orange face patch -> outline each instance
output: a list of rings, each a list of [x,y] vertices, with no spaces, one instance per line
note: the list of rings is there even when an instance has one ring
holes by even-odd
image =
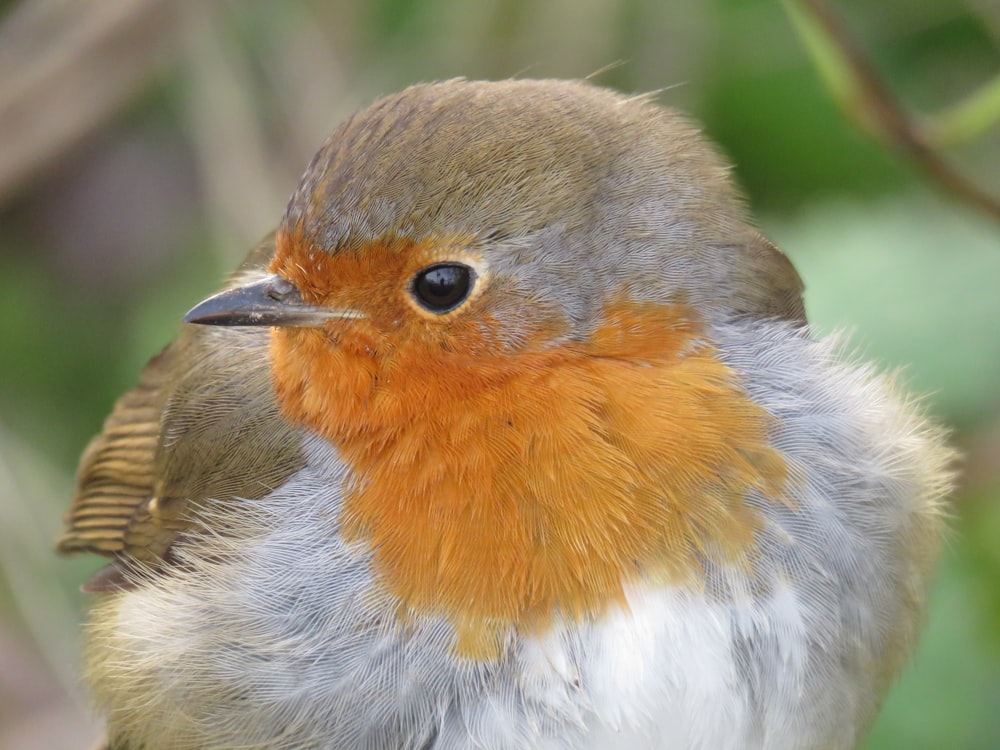
[[[758,520],[744,498],[753,488],[773,497],[781,496],[786,470],[782,458],[768,443],[771,415],[748,399],[709,344],[700,341],[691,310],[684,306],[626,302],[610,306],[587,341],[554,346],[530,345],[514,353],[488,347],[489,321],[476,320],[472,309],[453,340],[470,342],[469,351],[444,347],[418,330],[432,324],[394,302],[406,281],[405,260],[386,260],[386,250],[366,278],[364,255],[333,256],[317,253],[336,279],[356,278],[358,300],[307,285],[318,277],[290,252],[272,267],[298,284],[310,302],[358,305],[371,319],[334,322],[329,329],[275,329],[272,346],[274,381],[285,415],[333,441],[352,470],[341,521],[345,536],[369,543],[380,580],[411,611],[445,614],[457,624],[461,652],[481,659],[495,654],[502,636],[510,627],[539,632],[557,615],[572,620],[595,616],[623,598],[623,586],[640,579],[669,583],[692,580],[705,558],[747,565]]]

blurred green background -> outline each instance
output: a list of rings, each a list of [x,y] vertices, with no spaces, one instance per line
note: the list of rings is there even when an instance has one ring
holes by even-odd
[[[176,333],[183,311],[213,289],[251,243],[275,224],[298,175],[324,136],[341,118],[378,95],[418,81],[449,77],[584,76],[625,91],[662,90],[659,101],[693,112],[732,159],[763,229],[791,256],[807,283],[807,309],[821,331],[848,327],[859,350],[888,368],[900,368],[934,413],[949,424],[966,457],[951,535],[921,649],[893,693],[866,748],[999,748],[1000,735],[1000,223],[942,192],[897,155],[858,132],[831,103],[779,3],[768,0],[385,0],[193,2],[145,0],[0,2],[0,564],[0,748],[83,748],[98,732],[76,685],[77,638],[84,599],[76,590],[97,559],[60,560],[50,550],[71,492],[75,460],[119,393],[133,383],[142,364]],[[918,110],[934,110],[955,101],[1000,71],[1000,5],[994,0],[841,0],[836,6],[898,96]],[[1000,196],[1000,130],[993,129],[947,155],[958,170]]]

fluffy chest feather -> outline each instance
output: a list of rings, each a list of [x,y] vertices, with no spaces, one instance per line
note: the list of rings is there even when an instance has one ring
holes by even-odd
[[[778,419],[773,443],[789,465],[791,502],[773,503],[751,488],[745,502],[759,516],[753,568],[707,559],[696,583],[634,580],[601,612],[575,620],[558,615],[542,633],[507,625],[497,654],[472,658],[455,649],[461,635],[448,612],[412,614],[380,579],[379,562],[368,542],[342,533],[349,467],[330,442],[314,434],[303,444],[306,466],[265,498],[218,506],[218,513],[239,512],[241,524],[205,516],[206,528],[229,527],[231,534],[205,534],[177,545],[178,566],[145,586],[106,597],[94,611],[87,654],[91,681],[115,738],[150,750],[212,747],[291,748],[361,747],[375,750],[573,748],[851,748],[868,725],[917,628],[928,545],[938,526],[937,501],[944,472],[920,421],[887,383],[865,371],[833,362],[830,346],[762,327],[751,344],[745,328],[719,330],[726,361],[739,367],[753,385],[752,396]]]
[[[780,501],[786,472],[782,457],[768,444],[771,415],[748,399],[710,346],[696,341],[698,327],[680,306],[625,304],[612,309],[586,342],[499,355],[446,352],[411,342],[389,347],[352,320],[340,338],[326,330],[276,330],[271,351],[276,388],[285,415],[330,440],[350,469],[343,504],[343,534],[372,548],[377,582],[413,613],[447,617],[459,629],[459,651],[479,659],[498,655],[508,629],[543,634],[555,617],[579,622],[624,603],[624,586],[644,579],[671,586],[696,580],[706,559],[751,567],[750,549],[759,519],[744,501],[752,489]]]
[[[757,737],[760,716],[741,674],[730,605],[709,600],[703,592],[681,587],[627,586],[622,602],[591,623],[555,622],[544,635],[507,635],[501,654],[491,660],[470,659],[455,652],[456,629],[443,617],[399,618],[396,600],[373,586],[370,552],[342,538],[329,508],[340,500],[329,492],[329,473],[302,471],[283,488],[247,508],[256,519],[243,540],[216,540],[195,554],[179,549],[181,561],[191,567],[151,586],[120,594],[96,614],[91,653],[100,698],[115,707],[116,730],[157,750],[169,726],[169,748],[220,746],[284,748],[365,747],[369,748],[482,747],[497,750],[532,748],[718,748],[747,746]],[[795,607],[787,608],[780,624],[772,607],[752,612],[747,600],[747,618],[757,627],[802,639]],[[793,653],[805,648],[787,640],[785,644]]]

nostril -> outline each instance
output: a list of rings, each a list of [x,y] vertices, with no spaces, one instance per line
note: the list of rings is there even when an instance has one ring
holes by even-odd
[[[279,301],[293,292],[297,289],[294,284],[286,279],[278,277],[271,284],[266,296]]]

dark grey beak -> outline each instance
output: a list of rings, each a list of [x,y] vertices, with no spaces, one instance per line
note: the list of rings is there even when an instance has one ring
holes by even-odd
[[[334,318],[360,318],[364,316],[353,309],[333,309],[311,305],[303,301],[297,287],[289,281],[276,275],[272,275],[258,281],[223,291],[208,298],[191,309],[184,318],[184,322],[207,325],[238,326],[317,327]]]

